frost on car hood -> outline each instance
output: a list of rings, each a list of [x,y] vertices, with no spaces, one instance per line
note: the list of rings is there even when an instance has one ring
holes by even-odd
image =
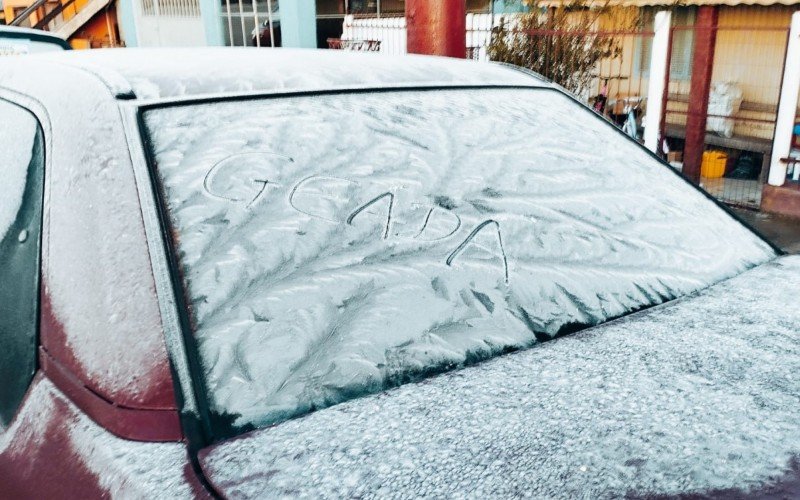
[[[774,257],[771,248],[657,161],[590,112],[553,90],[485,89],[341,94],[202,104],[147,111],[145,120],[174,233],[213,411],[231,416],[236,426],[265,425],[426,375],[518,348],[701,289]]]

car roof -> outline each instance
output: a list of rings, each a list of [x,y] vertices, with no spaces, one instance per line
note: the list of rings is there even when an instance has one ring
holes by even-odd
[[[24,77],[60,81],[59,88],[53,89],[63,95],[66,87],[81,88],[87,78],[100,79],[109,90],[109,98],[148,100],[167,100],[200,98],[220,95],[286,93],[337,89],[485,85],[551,86],[545,80],[504,65],[426,56],[393,56],[328,50],[236,48],[193,48],[189,49],[106,49],[34,55],[26,58],[17,58],[0,68],[0,85],[13,88],[28,94],[32,86],[24,84]]]
[[[66,50],[71,50],[71,47],[66,40],[56,35],[41,30],[12,26],[0,26],[0,39],[6,38],[30,40],[38,42],[49,43],[56,45]]]

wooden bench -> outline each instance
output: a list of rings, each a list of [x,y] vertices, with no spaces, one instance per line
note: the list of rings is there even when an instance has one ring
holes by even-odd
[[[705,144],[733,150],[761,153],[763,155],[761,171],[759,178],[763,182],[768,174],[772,151],[772,140],[755,137],[743,136],[724,137],[708,131],[705,136]],[[680,139],[684,140],[686,135],[684,125],[666,124],[666,137]]]

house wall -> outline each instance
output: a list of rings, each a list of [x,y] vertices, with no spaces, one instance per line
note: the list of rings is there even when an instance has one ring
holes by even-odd
[[[744,102],[735,122],[734,135],[770,139],[773,133],[776,107],[778,102],[788,31],[792,13],[798,8],[790,6],[742,6],[720,6],[712,79],[712,84],[720,82],[734,82],[742,89]],[[685,126],[689,86],[689,80],[681,81],[671,80],[669,91],[672,97],[668,105],[667,123]]]
[[[756,108],[752,110],[744,109],[740,112],[740,117],[773,121],[779,97],[788,32],[792,14],[796,8],[785,6],[760,7],[756,6],[740,6],[736,7],[720,7],[715,59],[712,82],[735,82],[743,91],[745,107]],[[772,123],[739,120],[736,124],[735,134],[771,139],[774,127]],[[746,27],[751,28],[772,28],[769,30],[725,30],[726,27]]]
[[[70,37],[70,42],[74,48],[96,48],[113,47],[119,45],[119,39],[117,25],[117,14],[115,4],[110,4],[108,8],[100,11]]]
[[[138,47],[193,47],[206,46],[207,39],[199,1],[195,0],[139,0],[135,8],[139,9],[137,37]]]

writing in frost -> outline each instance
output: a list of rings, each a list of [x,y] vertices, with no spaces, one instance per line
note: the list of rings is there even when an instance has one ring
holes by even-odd
[[[354,225],[361,216],[378,214],[385,220],[381,238],[410,238],[418,241],[433,242],[454,241],[453,246],[444,257],[445,265],[452,266],[469,246],[478,244],[476,240],[480,235],[488,234],[497,242],[493,250],[479,244],[482,250],[495,253],[501,263],[505,283],[509,283],[509,266],[503,243],[501,223],[494,219],[485,219],[470,227],[465,227],[460,216],[453,211],[455,204],[445,196],[434,197],[434,204],[411,202],[404,213],[411,213],[417,219],[416,224],[407,224],[414,229],[406,231],[392,231],[396,221],[397,190],[387,190],[376,195],[360,182],[342,177],[321,174],[307,175],[288,182],[281,181],[294,163],[292,158],[270,152],[248,152],[229,156],[213,165],[207,172],[203,181],[204,192],[212,197],[239,204],[248,209],[254,208],[269,193],[282,191],[286,202],[291,209],[305,216],[335,224]]]

